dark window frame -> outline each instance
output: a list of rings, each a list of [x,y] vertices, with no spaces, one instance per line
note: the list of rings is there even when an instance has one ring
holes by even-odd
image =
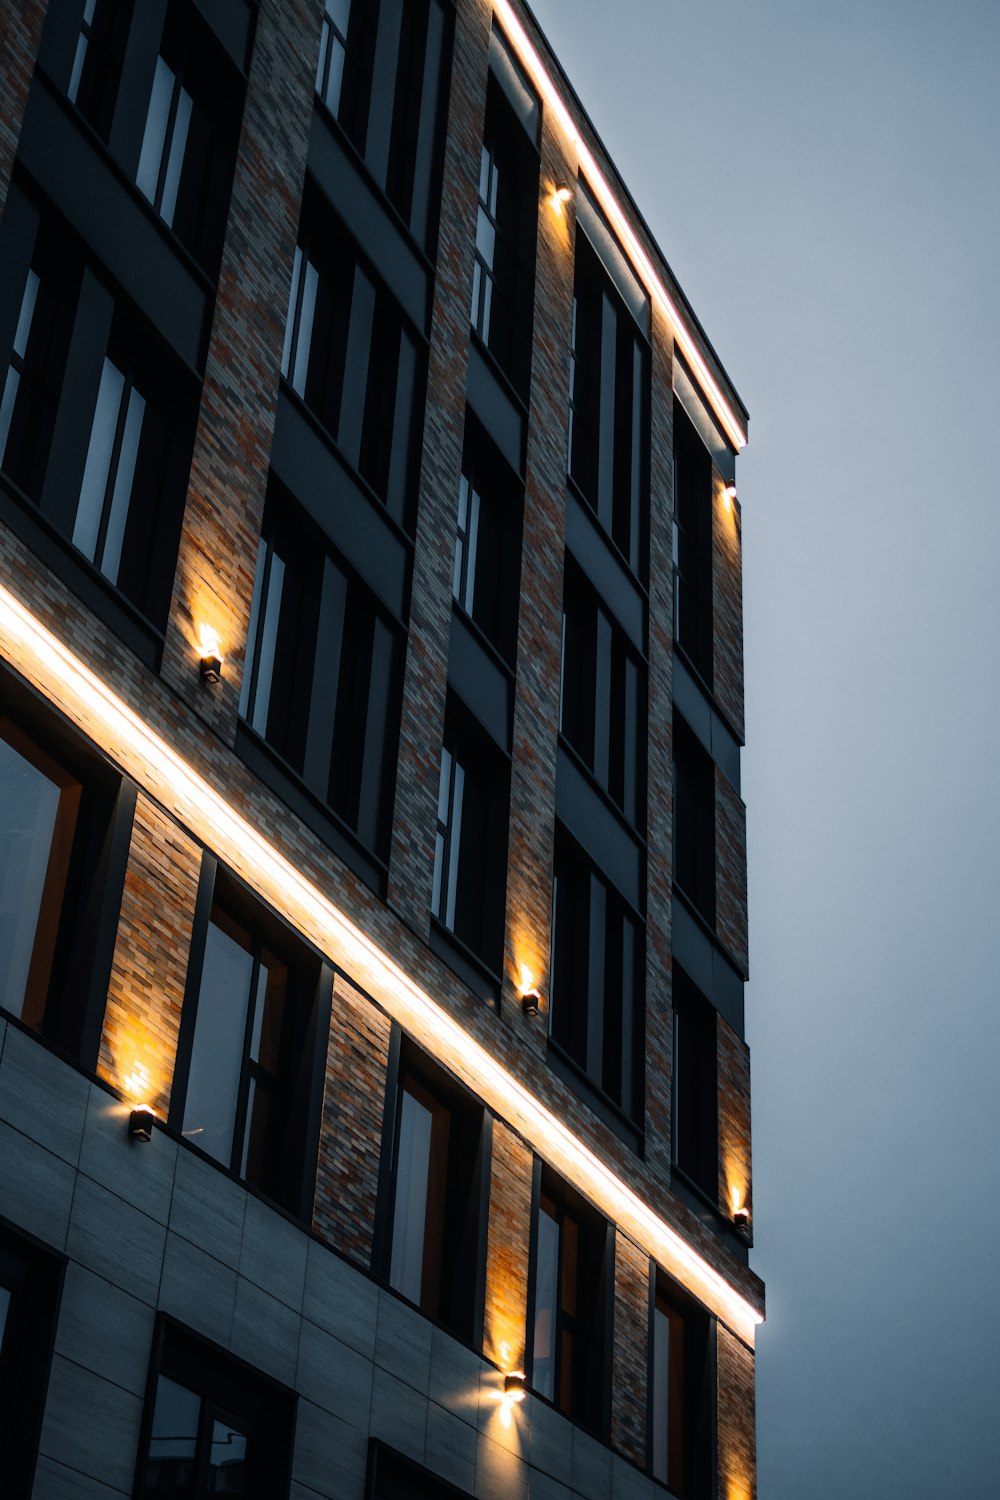
[[[645,1092],[644,1072],[646,924],[564,826],[557,823],[554,854],[548,1049],[568,1068],[574,1088],[638,1149],[644,1128]],[[634,929],[632,1004],[626,1009],[624,985],[614,983],[609,973],[608,936],[611,932],[611,962],[617,951],[617,926],[609,925],[608,912],[621,929],[620,962],[626,963],[626,923]],[[605,982],[598,995],[598,980],[591,974],[591,961],[599,940]],[[568,903],[572,905],[569,951],[561,947]],[[597,898],[606,915],[602,929],[594,916],[595,885],[601,888]],[[559,891],[560,867],[573,872],[567,894]],[[580,884],[585,878],[589,884],[585,903],[580,896]],[[568,995],[564,987],[567,972],[573,988]],[[599,1021],[599,1032],[592,1034],[592,1027]]]
[[[311,1223],[333,989],[333,968],[315,949],[206,850],[202,859],[169,1110],[169,1126],[176,1136],[225,1173],[302,1222]],[[288,975],[281,1040],[280,1091],[284,1095],[277,1139],[270,1142],[268,1167],[261,1182],[242,1175],[237,1162],[247,1143],[249,1095],[255,1072],[251,1046],[254,1011],[251,994],[240,1053],[240,1073],[233,1125],[233,1141],[229,1162],[220,1159],[183,1132],[196,1035],[197,1019],[209,929],[216,907],[250,934],[257,946],[265,944],[287,963]]]
[[[714,1007],[675,961],[672,978],[673,1044],[671,1103],[672,1123],[672,1159],[674,1169],[712,1205],[719,1209],[718,1061],[718,1015]]]
[[[524,501],[523,481],[511,470],[471,411],[467,411],[465,440],[459,490],[452,588],[453,603],[509,669],[514,670],[517,654]]]
[[[149,1456],[157,1389],[161,1374],[197,1395],[207,1407],[201,1414],[199,1429],[199,1451],[208,1435],[208,1418],[215,1413],[237,1417],[257,1432],[251,1432],[247,1466],[252,1488],[243,1492],[249,1500],[269,1500],[275,1495],[288,1493],[291,1481],[297,1395],[279,1382],[165,1314],[157,1314],[140,1428],[133,1493],[138,1500],[157,1493],[147,1487]],[[199,1459],[204,1467],[204,1452]]]
[[[647,575],[650,490],[651,406],[651,353],[648,332],[639,326],[592,243],[578,222],[569,367],[567,459],[568,481],[596,518],[627,568],[643,583]],[[603,378],[605,360],[613,345],[615,380],[606,384]],[[618,375],[620,363],[631,354],[631,373],[627,388]]]
[[[240,702],[240,731],[258,741],[353,846],[384,869],[388,854],[397,769],[405,629],[296,499],[272,476],[262,525]],[[325,664],[326,700],[321,701],[317,677]],[[274,666],[280,658],[292,666],[275,681]],[[337,690],[329,697],[330,681]]]
[[[647,1467],[651,1475],[679,1500],[711,1500],[715,1493],[717,1426],[716,1399],[716,1319],[651,1259],[649,1266],[647,1419]],[[658,1312],[667,1317],[673,1359],[668,1358],[668,1423],[681,1443],[681,1457],[676,1458],[676,1444],[667,1432],[667,1473],[663,1475],[656,1450],[658,1424],[656,1366]],[[677,1361],[682,1365],[678,1376]]]
[[[453,692],[448,699],[440,766],[431,909],[432,920],[470,952],[496,978],[502,970],[505,929],[510,786],[510,762]],[[457,849],[454,789],[461,771],[463,788],[458,800]],[[442,803],[447,801],[447,818],[442,818]]]
[[[672,531],[674,609],[673,630],[675,644],[707,689],[712,692],[714,663],[713,458],[676,395],[673,402],[673,478],[674,512]]]
[[[536,1155],[533,1168],[525,1365],[527,1382],[534,1396],[560,1412],[605,1442],[610,1432],[612,1397],[612,1370],[616,1226]],[[575,1255],[578,1267],[582,1258],[586,1263],[583,1277],[591,1286],[577,1284],[575,1301],[583,1305],[585,1316],[577,1314],[573,1329],[566,1326],[560,1305],[555,1332],[558,1340],[553,1373],[553,1397],[547,1397],[535,1383],[535,1358],[538,1312],[537,1302],[540,1274],[540,1218],[545,1200],[555,1202],[560,1214],[559,1268],[556,1298],[562,1304],[563,1251],[562,1226],[568,1216],[591,1238],[583,1256]],[[560,1397],[560,1382],[566,1378],[564,1334],[571,1334],[574,1341],[574,1366],[570,1379],[571,1398],[564,1405]],[[575,1392],[583,1390],[582,1401],[578,1402]],[[587,1318],[594,1320],[588,1328]]]
[[[482,1349],[485,1324],[486,1271],[492,1163],[492,1114],[482,1103],[394,1024],[390,1036],[372,1264],[382,1283],[396,1295],[418,1307],[425,1316],[478,1353]],[[440,1224],[433,1232],[441,1239],[441,1264],[436,1296],[433,1288],[422,1288],[421,1297],[414,1302],[392,1282],[392,1252],[396,1211],[403,1094],[409,1077],[449,1115],[449,1140]],[[454,1234],[458,1223],[457,1242],[446,1244],[449,1229]],[[464,1122],[464,1135],[452,1128],[456,1121]]]
[[[38,1034],[90,1073],[96,1070],[126,874],[137,791],[134,785],[32,689],[5,670],[0,675],[0,723],[6,720],[81,787],[67,866],[65,884],[55,918],[53,955],[37,1025],[5,1009],[0,1012],[15,1024]]]
[[[35,1468],[67,1258],[0,1216],[0,1294],[8,1293],[0,1323],[0,1473],[11,1495],[29,1495]]]
[[[717,912],[717,887],[716,765],[686,721],[675,709],[673,719],[673,882],[709,930],[715,932]]]

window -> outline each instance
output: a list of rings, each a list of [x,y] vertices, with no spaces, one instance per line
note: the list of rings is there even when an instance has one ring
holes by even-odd
[[[374,179],[420,243],[426,245],[430,238],[432,198],[440,163],[439,119],[446,66],[446,10],[439,0],[333,0],[326,0],[316,78],[316,93],[344,131]]]
[[[469,1343],[481,1341],[485,1271],[485,1237],[489,1184],[489,1119],[481,1106],[405,1038],[401,1043],[396,1100],[387,1280],[396,1290]]]
[[[68,99],[73,102],[102,139],[107,140],[110,132],[132,16],[132,0],[85,0],[67,91]]]
[[[89,754],[59,730],[45,734],[26,692],[0,685],[0,995],[3,1008],[89,1065],[96,1061],[124,875],[134,793],[96,754]]]
[[[534,144],[518,120],[495,76],[490,76],[480,170],[471,315],[472,326],[509,379],[523,395],[527,389],[530,367],[539,158]],[[508,57],[507,68],[516,66]]]
[[[453,597],[464,612],[471,618],[507,663],[514,663],[519,599],[522,503],[519,485],[475,421],[469,418],[460,487],[453,578]]]
[[[571,559],[567,558],[564,590],[560,728],[565,738],[633,827],[644,824],[645,669],[624,635]]]
[[[240,708],[244,720],[282,759],[316,799],[333,811],[365,848],[379,855],[385,851],[390,823],[398,725],[402,633],[381,610],[369,589],[332,553],[326,539],[289,496],[272,486],[259,549]]]
[[[460,1491],[444,1481],[440,1477],[405,1458],[378,1440],[372,1439],[369,1446],[369,1475],[365,1495],[372,1500],[471,1500],[466,1491]]]
[[[173,583],[196,415],[196,392],[186,375],[127,303],[115,296],[85,262],[83,247],[54,214],[38,217],[32,209],[37,227],[30,262],[25,270],[18,322],[0,404],[0,466],[13,484],[155,630],[165,620]]]
[[[717,1052],[716,1011],[675,963],[673,971],[673,1156],[676,1167],[715,1204],[718,1200]]]
[[[581,849],[561,830],[557,830],[553,897],[552,970],[550,1040],[600,1094],[634,1125],[642,1120],[641,1062],[643,1042],[644,929],[639,917],[591,863]]]
[[[609,1357],[614,1239],[612,1226],[545,1165],[539,1167],[534,1234],[532,1339],[530,1380],[533,1390],[550,1401],[563,1413],[601,1435],[607,1430],[609,1398]]]
[[[144,1418],[135,1494],[143,1500],[173,1500],[173,1496],[204,1500],[222,1493],[261,1500],[288,1493],[295,1398],[283,1388],[163,1319],[158,1324],[154,1358],[156,1370]]]
[[[318,1071],[332,978],[303,943],[206,857],[178,1051],[178,1079],[171,1102],[171,1124],[196,1146],[295,1214],[308,1212],[322,1084]]]
[[[712,1492],[712,1412],[709,1316],[696,1302],[655,1266],[651,1277],[651,1313],[649,1399],[650,1471],[680,1500],[705,1500]]]
[[[359,261],[358,252],[330,214],[307,189],[302,237],[296,250],[282,358],[282,375],[326,429],[346,461],[363,477],[399,524],[412,525],[416,432],[422,388],[422,358],[415,338],[392,297]]]
[[[713,667],[712,510],[712,461],[709,453],[679,402],[674,400],[674,511],[673,542],[675,639],[706,684],[711,688]]]
[[[673,723],[674,777],[674,880],[709,925],[714,928],[716,911],[715,786],[715,769],[712,760],[683,719],[675,713]]]
[[[64,244],[60,257],[56,235],[40,235],[24,282],[11,355],[0,398],[0,467],[27,497],[36,503],[40,500],[80,284],[80,266]]]
[[[570,367],[569,469],[573,481],[634,572],[639,573],[643,566],[645,510],[648,493],[648,346],[624,302],[606,274],[587,238],[578,231]]]
[[[432,905],[433,915],[479,957],[494,974],[499,972],[502,961],[506,863],[509,768],[501,755],[454,699],[449,706],[439,783]]]
[[[168,11],[154,71],[135,176],[137,186],[163,220],[212,276],[217,272],[234,169],[238,131],[242,113],[242,81],[210,29],[194,10],[173,4]]]
[[[6,1494],[13,1496],[30,1494],[50,1360],[56,1312],[61,1283],[62,1261],[34,1246],[0,1221],[0,1469]]]

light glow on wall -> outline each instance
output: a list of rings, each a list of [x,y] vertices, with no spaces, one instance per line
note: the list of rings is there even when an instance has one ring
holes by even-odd
[[[737,452],[747,445],[747,435],[740,418],[730,405],[710,370],[683,315],[659,277],[587,146],[509,0],[493,0],[493,8],[514,51],[567,139],[576,149],[579,168],[632,261],[634,268],[671,323],[676,341]]]
[[[387,954],[241,815],[4,586],[0,586],[0,651],[23,676],[50,699],[151,797],[225,861],[259,896],[286,917],[424,1047],[473,1088],[486,1105],[522,1135],[524,1139],[750,1346],[761,1314],[542,1103],[430,997]]]

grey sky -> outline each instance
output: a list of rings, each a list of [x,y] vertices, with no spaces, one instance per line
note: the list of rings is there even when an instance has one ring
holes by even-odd
[[[751,443],[738,468],[744,523],[748,720],[744,789],[749,811],[756,1267],[768,1280],[769,1316],[758,1345],[760,1500],[957,1500],[999,1491],[1000,1365],[995,1349],[1000,1310],[1000,986],[997,950],[1000,848],[998,641],[1000,486],[995,442],[1000,404],[1000,4],[976,0],[685,0],[536,0],[533,8],[751,411]]]

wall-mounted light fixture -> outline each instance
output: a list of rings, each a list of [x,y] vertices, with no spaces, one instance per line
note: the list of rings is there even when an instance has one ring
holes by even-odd
[[[147,1105],[140,1105],[132,1109],[129,1118],[129,1135],[131,1139],[142,1142],[147,1142],[151,1140],[153,1125],[156,1117],[154,1111]]]
[[[525,1373],[519,1371],[509,1373],[504,1376],[503,1390],[499,1397],[500,1401],[500,1419],[505,1427],[510,1427],[512,1419],[512,1413],[514,1406],[523,1402],[527,1394]]]
[[[723,491],[723,499],[726,511],[731,511],[733,503],[737,497],[737,487],[735,481],[733,480],[727,483]]]
[[[220,648],[220,638],[217,631],[206,625],[199,627],[199,662],[202,681],[211,684],[218,683],[221,677],[222,663]]]
[[[528,1017],[533,1017],[538,1015],[540,1010],[540,996],[537,989],[532,988],[521,992],[521,1004],[524,1015]]]
[[[745,1205],[735,1208],[733,1215],[733,1221],[736,1228],[744,1235],[749,1235],[750,1229],[750,1218],[749,1211]]]

